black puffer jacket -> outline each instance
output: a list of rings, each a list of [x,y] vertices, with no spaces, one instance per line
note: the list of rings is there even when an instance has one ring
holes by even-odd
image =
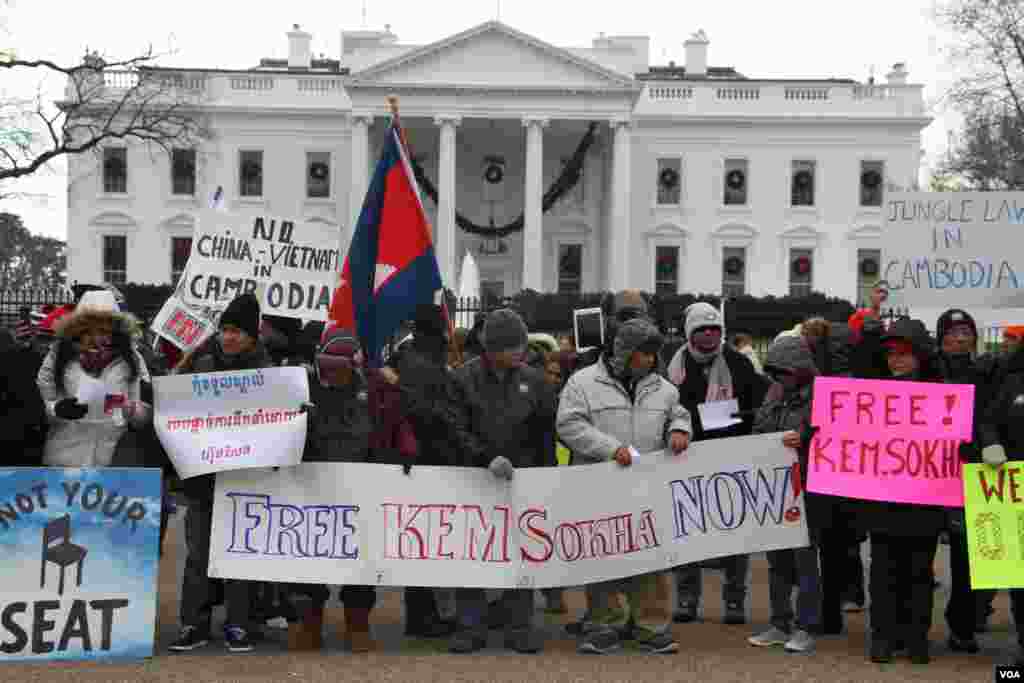
[[[230,356],[224,353],[215,337],[191,356],[184,359],[181,366],[176,370],[176,374],[192,374],[265,368],[272,367],[271,360],[260,343],[251,352]],[[215,475],[201,475],[183,480],[183,489],[188,498],[196,500],[212,500],[214,492]]]
[[[417,465],[462,466],[476,461],[481,447],[470,432],[466,404],[459,385],[447,367],[447,346],[442,338],[418,336],[404,346],[398,362],[399,384],[402,394],[401,409],[412,425],[418,445]]]
[[[310,394],[312,403],[316,406],[314,417],[309,426],[303,460],[307,462],[369,462],[373,460],[370,445],[370,438],[373,428],[370,413],[367,382],[361,373],[354,373],[352,383],[342,387],[325,387],[316,378],[310,377]]]
[[[16,347],[7,330],[1,331],[7,339],[0,340],[0,450],[3,454],[2,460],[3,466],[41,466],[47,430],[46,408],[35,380],[39,362],[34,351]]]
[[[541,372],[526,366],[508,370],[503,376],[498,374],[484,356],[468,361],[454,373],[467,402],[470,427],[483,449],[474,454],[476,460],[465,464],[486,467],[494,457],[504,456],[517,467],[552,466],[556,464],[554,439],[555,407],[554,390],[545,380]]]
[[[979,447],[983,448],[992,445],[1001,445],[1005,448],[1007,456],[1010,460],[1024,460],[1024,348],[1015,352],[1004,361],[997,388],[993,390],[992,398],[982,415],[979,426]]]

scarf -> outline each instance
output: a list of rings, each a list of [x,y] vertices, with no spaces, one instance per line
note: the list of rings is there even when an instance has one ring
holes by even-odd
[[[678,350],[669,364],[668,371],[669,379],[677,386],[681,386],[686,380],[686,366],[687,356],[692,356],[697,363],[703,366],[710,365],[707,375],[708,386],[705,401],[710,402],[730,400],[734,397],[732,376],[721,347],[716,351],[711,353],[701,352],[688,343]]]
[[[103,346],[94,350],[82,350],[79,354],[79,362],[84,371],[93,376],[98,376],[112,361],[114,357],[114,349],[110,346]]]

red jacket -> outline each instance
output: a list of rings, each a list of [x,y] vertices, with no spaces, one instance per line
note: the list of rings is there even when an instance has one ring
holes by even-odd
[[[370,448],[374,451],[377,462],[386,463],[395,461],[399,464],[412,464],[418,454],[418,446],[412,426],[401,410],[401,387],[388,383],[376,369],[366,369],[366,375],[369,392],[371,414],[373,418],[374,429],[370,437]]]

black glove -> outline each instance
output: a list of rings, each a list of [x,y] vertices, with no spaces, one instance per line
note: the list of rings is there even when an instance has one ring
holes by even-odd
[[[412,464],[410,462],[406,462],[401,465],[403,470],[404,474],[408,476],[412,476],[411,475]]]
[[[54,410],[56,415],[61,418],[67,420],[78,420],[84,417],[88,412],[88,406],[80,403],[74,398],[65,398],[58,402],[55,406]]]
[[[308,415],[307,422],[310,422],[314,420],[317,414],[317,408],[315,404],[309,403],[304,403],[300,406],[299,413]]]

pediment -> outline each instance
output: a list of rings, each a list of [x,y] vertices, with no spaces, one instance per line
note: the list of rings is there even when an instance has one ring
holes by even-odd
[[[640,89],[633,79],[566,50],[549,44],[495,21],[491,21],[445,39],[416,49],[351,74],[348,87],[375,86],[467,87],[489,89],[548,89],[633,91]]]
[[[195,225],[195,218],[191,215],[187,213],[178,213],[162,221],[160,225],[166,230],[173,231],[184,231],[194,229]]]
[[[645,235],[649,238],[664,238],[687,239],[690,235],[688,230],[674,223],[662,223],[645,231]]]
[[[124,229],[138,228],[137,222],[129,215],[122,212],[114,211],[105,211],[91,218],[89,222],[90,226],[119,228]]]
[[[861,240],[876,240],[881,238],[882,234],[882,230],[879,225],[871,224],[867,224],[848,231],[846,235],[847,239],[856,241]]]
[[[785,231],[780,234],[780,238],[792,240],[818,240],[821,236],[819,232],[813,228],[808,226],[799,226]]]
[[[719,227],[713,231],[712,235],[717,238],[724,239],[734,239],[753,240],[757,238],[758,232],[754,227],[745,224],[729,223]]]

